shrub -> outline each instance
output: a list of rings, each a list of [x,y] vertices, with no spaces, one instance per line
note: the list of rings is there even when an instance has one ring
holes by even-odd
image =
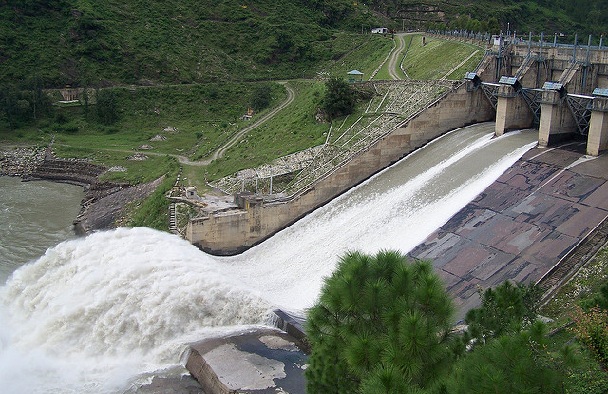
[[[585,345],[598,361],[605,369],[608,365],[608,312],[597,307],[593,307],[587,312],[580,308],[576,309],[573,315],[573,319],[575,323],[572,329],[581,343]]]

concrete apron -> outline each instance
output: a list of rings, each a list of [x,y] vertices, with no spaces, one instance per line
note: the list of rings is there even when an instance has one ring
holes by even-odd
[[[186,367],[201,385],[206,394],[252,393],[261,394],[267,393],[304,394],[306,385],[304,375],[307,357],[303,350],[306,345],[297,337],[304,338],[300,324],[281,311],[275,311],[278,317],[278,323],[285,331],[268,327],[249,330],[225,337],[208,339],[191,345]],[[286,332],[295,333],[294,337]]]
[[[585,143],[571,143],[557,149],[547,148],[535,148],[528,152],[489,187],[420,245],[409,253],[414,258],[431,260],[456,305],[459,318],[463,318],[467,310],[478,306],[480,301],[478,291],[499,285],[507,280],[525,283],[536,283],[580,245],[608,216],[608,155],[590,157],[585,155]]]

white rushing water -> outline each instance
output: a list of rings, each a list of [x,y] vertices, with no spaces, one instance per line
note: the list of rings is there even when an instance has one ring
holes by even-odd
[[[180,357],[188,342],[251,325],[266,324],[269,310],[279,307],[301,313],[316,300],[324,277],[332,272],[339,256],[347,250],[360,250],[372,253],[381,249],[399,249],[405,253],[422,241],[492,182],[536,142],[536,133],[512,133],[499,138],[491,138],[492,125],[483,125],[456,131],[440,139],[304,218],[260,245],[238,256],[221,258],[207,255],[176,236],[144,228],[122,229],[94,234],[82,239],[68,241],[48,250],[41,258],[18,269],[0,290],[0,391],[10,393],[106,393],[121,392],[145,373],[180,366]]]

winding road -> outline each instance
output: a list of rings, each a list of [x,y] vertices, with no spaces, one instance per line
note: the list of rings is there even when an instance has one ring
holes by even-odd
[[[223,157],[226,151],[236,144],[242,137],[252,130],[256,128],[273,117],[280,111],[292,103],[295,97],[295,93],[292,88],[287,85],[287,82],[279,82],[287,89],[287,98],[278,106],[248,126],[242,129],[229,139],[226,143],[216,150],[210,158],[204,160],[192,161],[185,156],[177,155],[169,155],[177,158],[181,164],[195,166],[207,166],[213,161]]]
[[[396,46],[392,52],[388,62],[388,72],[390,76],[393,80],[399,80],[404,79],[395,71],[399,66],[399,58],[401,54],[405,48],[405,42],[404,37],[405,33],[400,33],[393,35],[396,39]]]

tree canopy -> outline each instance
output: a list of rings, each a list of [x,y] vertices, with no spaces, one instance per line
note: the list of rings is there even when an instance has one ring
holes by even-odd
[[[459,336],[452,332],[452,303],[430,262],[409,260],[397,251],[381,251],[374,256],[351,251],[342,257],[335,272],[326,280],[318,301],[308,314],[307,331],[312,350],[306,372],[308,393],[436,393],[562,393],[566,379],[577,360],[572,346],[551,346],[546,325],[537,319],[536,309],[539,292],[535,286],[507,283],[481,292],[482,304],[467,314],[468,333]]]
[[[331,78],[326,83],[326,92],[321,107],[330,120],[336,118],[347,115],[353,112],[356,102],[356,94],[348,83],[340,78]]]
[[[406,257],[395,251],[382,251],[373,256],[351,251],[342,257],[334,274],[327,278],[318,303],[309,311],[307,332],[312,346],[309,366],[306,372],[309,393],[372,393],[383,392],[406,393],[430,386],[450,365],[452,358],[450,329],[453,307],[441,281],[434,272],[430,263],[421,261],[409,262]]]

